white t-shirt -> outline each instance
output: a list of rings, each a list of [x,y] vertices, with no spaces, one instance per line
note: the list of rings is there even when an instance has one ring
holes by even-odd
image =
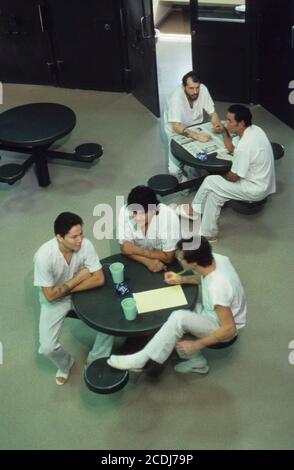
[[[182,85],[176,88],[168,99],[164,113],[164,123],[165,131],[169,139],[176,134],[172,127],[172,123],[175,122],[181,123],[185,127],[195,125],[201,123],[203,120],[203,109],[210,115],[215,111],[214,103],[206,86],[200,83],[200,89],[198,99],[193,103],[193,107],[191,108],[183,87]]]
[[[70,264],[67,263],[61,251],[60,251],[58,242],[56,238],[54,238],[43,244],[37,251],[34,256],[34,286],[40,287],[40,302],[48,304],[41,287],[52,287],[65,282],[77,274],[84,267],[88,268],[91,273],[100,270],[102,267],[98,256],[92,243],[87,239],[83,239],[81,247],[79,251],[73,253]],[[61,299],[56,300],[55,302],[70,298],[66,296]]]
[[[267,195],[275,192],[276,188],[275,175],[274,158],[271,144],[263,130],[259,126],[253,125],[245,129],[243,135],[236,145],[234,152],[234,156],[231,171],[237,174],[241,179],[242,186],[246,186],[249,195]]]
[[[202,302],[203,308],[201,314],[206,315],[211,317],[219,322],[218,316],[215,310],[215,306],[218,305],[231,308],[237,329],[244,327],[246,322],[246,313],[247,309],[244,291],[238,275],[231,263],[228,257],[217,254],[213,254],[216,264],[216,269],[207,275],[202,277]]]
[[[136,224],[132,216],[126,205],[121,208],[118,220],[118,236],[119,242],[121,245],[125,241],[129,241],[141,247],[151,250],[160,250],[166,252],[175,251],[177,243],[181,237],[179,219],[174,210],[161,203],[156,207],[159,213],[151,218],[146,234],[144,234],[140,226]]]

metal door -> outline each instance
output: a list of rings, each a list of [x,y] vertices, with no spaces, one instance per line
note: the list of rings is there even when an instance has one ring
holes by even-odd
[[[53,59],[53,53],[49,36],[46,12],[46,5],[44,1],[30,0],[25,1],[21,0],[1,0],[0,7],[0,81],[15,83],[52,84],[55,82],[51,66]]]
[[[260,27],[261,71],[261,84],[260,88],[261,104],[272,113],[291,127],[294,128],[294,0],[284,0],[278,3],[274,0],[262,0],[262,6],[260,14]]]
[[[85,1],[77,0],[47,0],[50,14],[50,21],[52,28],[52,40],[55,53],[55,64],[59,85],[64,87],[116,91],[124,91],[121,36],[120,10],[116,0],[89,0]]]
[[[251,5],[256,0],[214,0],[190,0],[192,36],[192,46],[193,68],[198,72],[202,82],[207,85],[214,100],[249,103],[254,100],[255,95],[254,68],[254,55],[256,51],[253,44],[253,38],[254,32],[251,11]]]
[[[123,20],[125,27],[125,36],[128,62],[127,71],[129,85],[129,89],[135,97],[155,115],[160,116],[159,104],[158,87],[157,66],[156,61],[155,38],[153,17],[152,0],[124,0],[122,12]]]

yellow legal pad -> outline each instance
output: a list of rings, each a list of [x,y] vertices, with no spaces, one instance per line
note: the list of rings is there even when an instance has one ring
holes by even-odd
[[[183,291],[182,287],[178,285],[155,289],[138,293],[134,293],[133,295],[136,301],[139,314],[163,309],[170,308],[187,305],[187,300]]]

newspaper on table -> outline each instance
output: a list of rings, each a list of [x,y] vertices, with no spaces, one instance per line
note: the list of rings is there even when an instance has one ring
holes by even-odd
[[[189,127],[193,131],[201,133],[205,133],[211,136],[212,140],[205,142],[199,142],[185,136],[179,135],[174,136],[173,139],[194,157],[197,158],[197,152],[205,152],[208,156],[212,154],[216,154],[216,158],[232,161],[233,159],[232,155],[229,154],[224,144],[223,139],[221,135],[213,132],[211,122],[206,123]]]

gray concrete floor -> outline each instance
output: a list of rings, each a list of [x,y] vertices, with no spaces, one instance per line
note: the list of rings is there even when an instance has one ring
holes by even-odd
[[[97,217],[93,216],[94,207],[99,203],[110,203],[114,208],[116,195],[126,195],[133,186],[146,183],[150,176],[165,170],[165,159],[159,133],[159,121],[130,95],[61,89],[37,86],[5,85],[2,110],[23,103],[43,101],[64,103],[76,112],[78,120],[75,130],[61,146],[70,151],[79,143],[95,140],[104,146],[104,156],[91,169],[53,162],[49,164],[52,185],[44,189],[38,187],[32,168],[20,182],[12,186],[0,185],[1,307],[0,340],[3,344],[4,360],[0,368],[1,402],[0,448],[13,449],[291,449],[294,441],[293,413],[294,366],[289,364],[289,342],[294,339],[293,316],[293,162],[294,146],[293,131],[259,106],[253,108],[254,121],[265,129],[271,140],[284,143],[286,151],[285,158],[276,163],[278,191],[269,201],[263,212],[251,217],[239,215],[228,209],[223,209],[220,221],[221,237],[213,250],[229,256],[240,274],[248,298],[248,323],[239,340],[230,350],[206,352],[211,369],[207,377],[190,374],[182,376],[173,372],[174,357],[158,379],[132,374],[128,385],[120,392],[106,396],[92,394],[83,383],[83,366],[95,333],[79,321],[67,319],[62,330],[62,343],[77,359],[69,381],[63,388],[55,385],[55,370],[46,360],[37,355],[38,338],[37,333],[39,311],[36,291],[33,287],[32,257],[36,249],[52,236],[52,223],[57,214],[65,210],[77,212],[85,219],[85,235],[92,240],[101,258],[118,251],[117,241],[94,239],[93,227]],[[217,103],[217,109],[223,117],[227,103]],[[180,196],[176,197],[179,202],[185,200]],[[4,155],[2,162],[9,161]]]

